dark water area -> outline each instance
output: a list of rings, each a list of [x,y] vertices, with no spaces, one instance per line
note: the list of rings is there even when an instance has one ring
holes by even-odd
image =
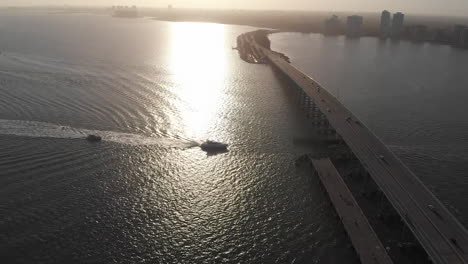
[[[421,43],[385,41],[375,38],[347,39],[343,37],[327,37],[317,34],[280,33],[271,35],[272,48],[289,56],[294,65],[323,85],[354,113],[401,158],[426,185],[439,197],[464,225],[468,227],[468,206],[467,202],[468,173],[468,77],[467,73],[468,61],[468,51],[447,46]]]
[[[254,28],[200,23],[173,23],[142,19],[130,20],[94,15],[47,15],[40,12],[0,12],[0,202],[0,259],[5,263],[341,263],[356,263],[356,256],[349,247],[342,228],[318,183],[305,168],[295,168],[294,163],[298,156],[313,151],[313,147],[301,147],[294,144],[294,138],[308,138],[311,130],[297,106],[296,95],[288,90],[269,66],[245,64],[231,47],[235,45],[237,36]],[[208,138],[229,143],[230,152],[209,157],[195,145]],[[83,139],[88,133],[103,136],[103,142],[94,145]]]

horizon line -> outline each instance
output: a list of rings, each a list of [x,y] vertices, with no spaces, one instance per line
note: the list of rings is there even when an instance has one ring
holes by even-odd
[[[305,13],[309,12],[322,13],[341,13],[348,14],[352,13],[357,15],[362,14],[379,14],[386,10],[393,14],[394,13],[401,12],[406,15],[419,16],[446,17],[460,18],[464,18],[468,19],[465,14],[432,13],[410,12],[406,12],[403,10],[392,11],[388,9],[383,9],[380,11],[363,11],[335,10],[306,9],[272,9],[250,8],[227,8],[205,7],[195,7],[173,6],[172,9],[187,10],[208,10],[231,11],[247,11],[280,12],[300,12]],[[9,8],[15,8],[19,9],[26,8],[96,8],[108,8],[114,6],[135,6],[133,5],[99,5],[59,4],[37,5],[4,5],[0,4],[0,9]],[[143,9],[161,9],[163,10],[168,9],[168,5],[165,6],[157,5],[152,6],[148,5],[140,5],[142,6],[134,5],[138,8]]]

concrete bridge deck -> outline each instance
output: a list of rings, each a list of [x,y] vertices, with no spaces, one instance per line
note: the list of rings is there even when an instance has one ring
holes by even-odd
[[[333,96],[311,78],[287,62],[277,54],[254,43],[249,43],[253,45],[267,57],[270,63],[297,84],[311,98],[328,120],[330,124],[342,138],[357,157],[384,194],[423,247],[434,263],[468,263],[468,232],[460,223],[434,195],[385,145],[382,141],[378,138],[355,116]]]
[[[341,220],[360,259],[362,264],[389,264],[393,263],[386,251],[352,194],[329,158],[323,159],[311,159],[313,165],[325,188]]]

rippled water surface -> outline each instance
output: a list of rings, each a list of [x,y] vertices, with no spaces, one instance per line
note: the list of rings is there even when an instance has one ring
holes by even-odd
[[[253,28],[199,23],[169,23],[145,19],[129,20],[93,15],[52,15],[9,11],[0,13],[0,202],[0,258],[7,263],[331,263],[353,262],[356,257],[348,246],[342,229],[317,182],[306,170],[294,168],[294,161],[298,156],[313,150],[293,145],[294,138],[306,138],[310,132],[298,108],[295,95],[286,89],[268,66],[250,65],[240,60],[232,48],[238,35]],[[207,137],[229,143],[231,152],[209,157],[196,146]],[[93,145],[82,138],[91,133],[101,135],[104,141]]]
[[[375,38],[347,39],[343,37],[327,37],[317,34],[282,33],[271,35],[272,48],[290,55],[293,64],[319,82],[338,98],[373,130],[434,192],[467,227],[468,223],[468,207],[467,201],[468,176],[468,51],[445,46],[421,43],[383,41]]]

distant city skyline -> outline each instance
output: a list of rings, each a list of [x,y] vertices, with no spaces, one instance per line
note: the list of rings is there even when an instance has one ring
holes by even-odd
[[[291,0],[289,1],[277,0],[185,0],[87,0],[2,0],[0,6],[16,6],[39,5],[98,5],[102,6],[109,5],[128,5],[147,6],[164,7],[171,4],[175,7],[200,8],[244,9],[286,10],[334,11],[335,12],[343,11],[356,12],[380,12],[384,10],[400,11],[406,13],[463,16],[468,16],[468,1],[464,0],[448,0],[444,1],[436,0],[414,0],[410,1],[404,0],[336,0],[332,1],[318,0]]]

